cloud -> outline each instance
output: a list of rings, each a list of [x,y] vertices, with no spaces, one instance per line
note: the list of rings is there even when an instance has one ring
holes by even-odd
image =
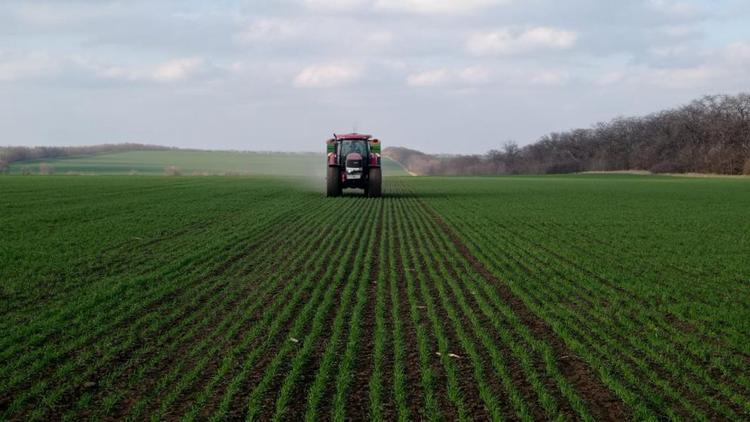
[[[707,13],[705,9],[701,8],[697,4],[685,1],[675,0],[649,0],[648,3],[649,7],[654,11],[674,20],[692,20],[702,17]]]
[[[281,19],[259,19],[248,26],[237,34],[235,38],[241,42],[269,41],[293,39],[301,35],[301,30],[300,23],[289,20]]]
[[[626,74],[621,71],[610,71],[612,72],[607,72],[601,75],[595,79],[595,83],[600,86],[605,86],[614,85],[619,83],[626,79]]]
[[[394,35],[392,32],[383,30],[375,30],[366,34],[364,38],[364,42],[369,46],[374,47],[383,47],[391,44],[394,39]]]
[[[308,88],[315,88],[336,87],[346,85],[354,82],[361,78],[363,71],[361,66],[348,64],[324,64],[309,66],[301,70],[295,77],[292,84],[297,87]]]
[[[4,55],[0,53],[0,81],[14,81],[25,78],[40,77],[53,75],[59,71],[60,65],[57,61],[45,55],[39,54],[33,54],[18,56],[14,56]]]
[[[499,55],[506,55],[544,49],[551,49],[558,50],[572,48],[578,39],[577,32],[551,27],[534,27],[521,30],[504,28],[491,31],[477,32],[469,36],[466,45],[467,50],[471,53],[478,56]]]
[[[26,24],[34,26],[48,26],[73,25],[106,17],[112,17],[122,10],[125,7],[114,2],[103,2],[85,2],[81,3],[69,2],[62,7],[56,2],[25,2],[19,3],[10,7],[10,13],[17,19]]]
[[[171,60],[157,66],[152,73],[151,76],[155,81],[168,82],[183,80],[195,73],[200,69],[203,64],[203,59],[194,57],[192,58],[184,58]]]
[[[473,66],[457,70],[453,70],[445,68],[439,68],[411,74],[407,76],[407,85],[415,87],[429,87],[450,85],[463,84],[480,84],[489,82],[489,72],[486,68],[479,66]]]
[[[369,4],[370,0],[304,0],[304,3],[308,8],[316,10],[333,11],[344,11],[356,9]]]
[[[310,9],[325,11],[349,11],[361,9],[364,10],[377,10],[391,12],[398,12],[416,14],[459,14],[468,13],[496,5],[505,3],[509,0],[304,0],[304,4]]]
[[[725,49],[724,54],[725,58],[729,63],[741,65],[746,64],[750,65],[750,42],[735,42],[728,45]]]
[[[506,3],[506,1],[500,0],[377,0],[373,5],[377,9],[422,14],[455,14],[472,12],[495,5]]]
[[[462,69],[458,74],[458,79],[466,83],[471,84],[480,84],[484,83],[489,82],[490,78],[490,74],[488,70],[481,66],[473,66]]]
[[[427,71],[411,74],[407,78],[407,84],[411,86],[420,87],[445,85],[452,80],[452,73],[447,69],[434,69]]]
[[[703,85],[708,83],[718,75],[717,69],[703,65],[689,68],[665,69],[659,69],[652,71],[649,80],[655,85],[673,88],[689,88],[698,85]]]
[[[205,62],[202,58],[193,57],[172,59],[158,64],[149,66],[139,65],[116,65],[85,57],[78,57],[70,60],[68,66],[82,70],[100,79],[136,82],[160,82],[165,83],[183,81],[192,77],[203,71]]]
[[[559,70],[546,70],[539,72],[533,73],[530,80],[531,84],[535,85],[552,86],[561,86],[565,84],[569,78],[567,72]]]

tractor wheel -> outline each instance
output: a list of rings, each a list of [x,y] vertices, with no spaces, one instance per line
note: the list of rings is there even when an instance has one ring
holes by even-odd
[[[368,185],[366,191],[368,196],[373,197],[380,197],[381,195],[382,176],[380,168],[371,168],[369,174]]]
[[[328,197],[333,197],[341,195],[340,176],[338,167],[328,167],[327,174],[327,190],[326,192]]]

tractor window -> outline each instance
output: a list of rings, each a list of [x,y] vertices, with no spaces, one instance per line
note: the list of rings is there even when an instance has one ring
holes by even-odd
[[[341,142],[340,156],[345,157],[350,153],[358,153],[364,157],[368,157],[367,143],[362,141],[350,141],[345,140]]]

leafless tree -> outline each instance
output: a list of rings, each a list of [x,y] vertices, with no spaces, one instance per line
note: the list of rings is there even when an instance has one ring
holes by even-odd
[[[703,97],[679,108],[666,110],[641,117],[620,117],[607,122],[601,122],[588,129],[578,129],[545,135],[533,144],[520,148],[513,144],[506,144],[501,150],[492,150],[483,156],[457,156],[434,160],[425,154],[410,149],[406,161],[393,157],[411,170],[414,158],[418,157],[419,166],[423,168],[429,163],[429,174],[467,174],[546,173],[564,173],[594,170],[649,170],[655,172],[695,172],[729,174],[747,173],[750,156],[750,94],[740,94],[735,96],[720,95]]]

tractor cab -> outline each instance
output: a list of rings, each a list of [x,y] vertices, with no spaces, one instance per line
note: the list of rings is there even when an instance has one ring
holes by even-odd
[[[327,181],[327,196],[339,196],[343,188],[350,188],[363,189],[367,196],[381,196],[380,142],[376,139],[372,139],[371,135],[352,133],[343,135],[336,135],[327,141],[328,162]]]

